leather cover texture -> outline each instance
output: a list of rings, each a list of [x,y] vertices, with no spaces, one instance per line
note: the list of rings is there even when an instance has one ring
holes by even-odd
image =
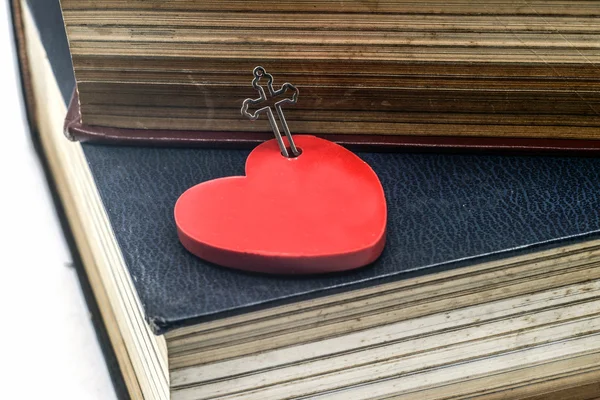
[[[154,148],[109,146],[83,144],[84,150],[119,244],[148,318],[157,332],[211,318],[240,313],[252,309],[403,278],[408,271],[433,272],[475,262],[486,256],[507,257],[512,251],[550,242],[560,246],[561,241],[598,233],[600,228],[600,158],[554,158],[548,157],[359,153],[360,157],[371,165],[380,178],[387,197],[388,211],[387,245],[381,257],[372,265],[352,272],[305,278],[251,274],[219,267],[203,261],[188,253],[179,242],[172,209],[180,194],[197,183],[221,177],[243,174],[248,151],[240,150]]]
[[[324,276],[293,277],[253,274],[223,268],[204,262],[187,252],[179,242],[173,214],[173,207],[178,197],[191,186],[207,180],[244,173],[244,164],[249,151],[234,149],[113,146],[83,143],[83,148],[112,227],[149,322],[157,334],[177,327],[281,304],[400,279],[417,274],[426,274],[487,260],[600,237],[600,158],[582,157],[554,157],[458,154],[358,153],[378,174],[387,197],[388,213],[387,245],[382,255],[374,264],[355,271]],[[54,35],[54,40],[45,39],[46,47],[65,40],[61,25],[47,31]],[[58,66],[68,62],[68,52],[60,57],[49,47],[52,64]],[[58,79],[64,94],[73,90],[73,81]],[[50,24],[46,19],[48,13],[40,12],[35,15],[40,25]],[[30,0],[31,3],[49,4],[51,0]]]
[[[75,84],[73,69],[60,6],[59,0],[27,0],[30,9],[35,20],[44,46],[63,97],[67,102],[73,92]]]

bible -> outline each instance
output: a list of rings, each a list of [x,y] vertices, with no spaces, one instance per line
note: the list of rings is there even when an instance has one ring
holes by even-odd
[[[139,0],[61,1],[77,82],[77,94],[67,132],[72,138],[118,142],[125,141],[222,145],[256,144],[268,137],[269,128],[265,120],[248,127],[238,113],[243,100],[253,94],[246,84],[249,70],[260,64],[284,82],[294,82],[302,92],[303,102],[287,116],[297,133],[313,134],[359,148],[411,148],[555,151],[598,152],[600,135],[600,83],[597,64],[600,60],[600,4],[594,1],[563,2],[551,0],[527,2],[499,1],[492,4],[460,1],[298,1],[221,1],[217,3],[182,0],[159,3]]]

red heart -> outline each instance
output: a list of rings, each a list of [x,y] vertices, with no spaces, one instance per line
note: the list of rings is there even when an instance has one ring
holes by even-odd
[[[179,199],[175,207],[175,217],[180,240],[186,249],[201,258],[223,266],[247,270],[283,274],[321,273],[353,269],[374,262],[384,248],[387,213],[384,191],[375,172],[355,154],[336,144],[313,136],[293,136],[302,153],[296,158],[283,157],[274,139],[260,145],[251,152],[246,163],[246,176],[228,177],[205,182],[190,188]]]

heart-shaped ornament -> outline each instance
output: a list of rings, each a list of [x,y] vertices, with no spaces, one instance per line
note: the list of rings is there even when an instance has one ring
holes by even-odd
[[[186,249],[200,258],[222,266],[252,271],[282,274],[304,274],[323,273],[353,269],[366,265],[376,260],[384,249],[387,212],[384,192],[376,173],[355,154],[336,144],[313,136],[299,135],[293,137],[302,154],[293,158],[283,157],[275,140],[266,141],[252,151],[246,162],[246,176],[226,177],[205,182],[188,189],[178,200],[175,207],[175,219],[180,240]]]

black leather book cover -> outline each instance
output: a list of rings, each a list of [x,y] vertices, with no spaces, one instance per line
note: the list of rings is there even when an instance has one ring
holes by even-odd
[[[116,237],[151,326],[159,333],[181,326],[308,298],[452,268],[474,263],[600,236],[600,158],[398,153],[358,153],[379,175],[387,196],[389,215],[387,245],[381,258],[372,265],[357,271],[326,276],[298,277],[267,276],[240,272],[205,263],[187,252],[178,241],[172,208],[181,193],[197,183],[220,177],[243,174],[248,150],[135,147],[82,144],[83,148]],[[48,21],[45,9],[51,1],[57,8],[58,0],[30,0],[66,103],[72,91],[73,79],[64,70],[68,65],[69,57],[62,27]]]

